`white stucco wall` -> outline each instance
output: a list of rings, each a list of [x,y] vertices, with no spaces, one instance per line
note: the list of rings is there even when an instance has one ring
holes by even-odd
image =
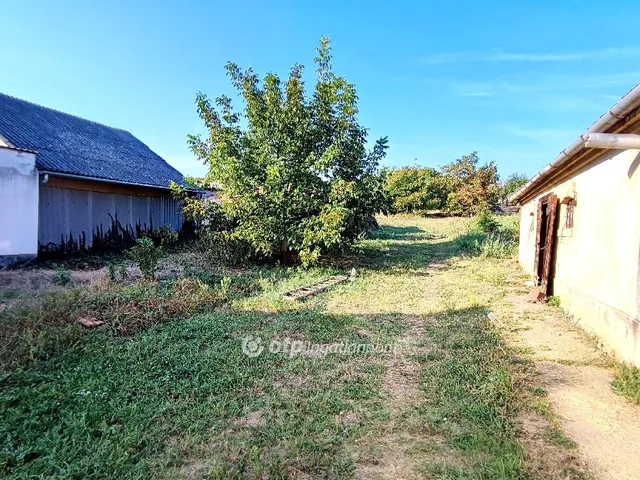
[[[38,242],[38,175],[35,165],[35,154],[0,147],[0,257],[13,256],[32,256],[37,254]]]
[[[521,207],[521,222],[519,260],[524,270],[533,275],[535,252],[537,203],[541,196],[553,191],[561,201],[565,197],[575,198],[574,225],[571,229],[565,228],[566,205],[560,205],[554,284],[554,294],[560,297],[562,308],[572,314],[577,322],[600,337],[608,348],[624,360],[640,365],[639,281],[640,223],[640,150],[617,151],[604,151],[599,159],[580,170],[568,180],[540,194]]]

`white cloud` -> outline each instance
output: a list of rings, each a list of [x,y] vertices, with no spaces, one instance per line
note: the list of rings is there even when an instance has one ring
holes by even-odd
[[[497,128],[503,132],[515,136],[535,141],[540,143],[547,144],[551,142],[560,142],[569,143],[573,138],[578,136],[581,132],[570,129],[554,128],[546,128],[542,129],[536,128],[524,128],[513,125],[506,125]]]
[[[475,81],[441,78],[440,85],[448,90],[451,95],[472,103],[469,105],[482,105],[487,107],[527,109],[554,112],[590,112],[595,115],[615,103],[640,80],[640,70],[601,75],[569,74],[529,74],[525,77],[518,74],[494,80]]]
[[[458,96],[467,97],[491,97],[495,95],[496,94],[492,91],[486,90],[468,90],[464,91],[460,91]]]
[[[602,49],[573,52],[510,52],[497,49],[488,52],[476,51],[467,51],[431,54],[421,58],[422,63],[431,65],[461,63],[492,62],[563,62],[616,59],[640,59],[640,47],[614,47]]]

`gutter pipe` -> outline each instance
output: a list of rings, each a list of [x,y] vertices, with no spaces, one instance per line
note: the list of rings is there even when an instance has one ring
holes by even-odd
[[[586,148],[619,149],[617,150],[636,149],[640,149],[640,135],[636,134],[619,134],[597,133],[590,133],[586,135],[584,146]]]
[[[546,166],[527,183],[511,196],[510,201],[518,200],[536,184],[552,172],[556,170],[563,165],[571,158],[585,147],[590,134],[599,133],[610,127],[620,120],[624,118],[634,109],[640,106],[640,84],[638,84],[619,101],[607,112],[603,115],[569,146],[561,151],[559,155],[550,163]]]

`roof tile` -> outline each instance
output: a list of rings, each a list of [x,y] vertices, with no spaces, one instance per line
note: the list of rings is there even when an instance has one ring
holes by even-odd
[[[111,127],[38,105],[0,93],[0,134],[15,148],[37,151],[36,162],[37,167],[42,170],[92,177],[122,182],[167,187],[171,181],[184,184],[183,175],[150,149],[143,143],[127,131]]]

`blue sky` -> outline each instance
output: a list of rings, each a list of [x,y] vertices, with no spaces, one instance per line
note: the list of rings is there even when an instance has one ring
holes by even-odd
[[[371,138],[388,135],[390,144],[387,166],[415,164],[438,166],[477,149],[482,161],[496,161],[503,177],[515,171],[533,175],[640,80],[640,3],[628,1],[606,2],[581,1],[491,2],[359,2],[337,1],[310,2],[128,1],[113,0],[106,2],[70,1],[3,0],[2,7],[0,91],[90,119],[129,130],[185,174],[202,174],[204,169],[186,148],[186,134],[203,132],[194,104],[195,93],[200,90],[212,97],[223,93],[232,94],[223,66],[228,59],[263,74],[272,71],[285,76],[293,62],[304,64],[312,81],[314,49],[322,33],[331,36],[334,52],[334,70],[355,84],[360,98],[360,122],[370,129]]]

